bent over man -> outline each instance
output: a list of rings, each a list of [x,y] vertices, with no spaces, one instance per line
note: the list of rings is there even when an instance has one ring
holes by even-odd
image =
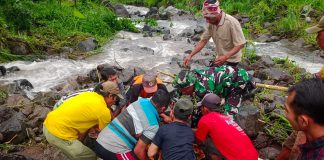
[[[109,107],[113,105],[118,98],[121,97],[117,84],[113,82],[108,81],[101,84],[100,90],[96,92],[85,92],[71,98],[65,101],[56,109],[48,114],[44,122],[43,132],[48,142],[52,145],[60,149],[69,159],[76,160],[83,160],[96,159],[96,154],[90,149],[81,143],[83,138],[87,133],[89,129],[97,125],[99,129],[103,129],[111,120],[111,113]]]

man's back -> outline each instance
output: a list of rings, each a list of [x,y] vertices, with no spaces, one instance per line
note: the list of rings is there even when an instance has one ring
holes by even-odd
[[[70,98],[60,105],[60,107],[53,111],[48,114],[46,120],[45,118],[44,124],[49,131],[56,136],[63,139],[68,140],[77,139],[79,134],[83,134],[90,128],[97,124],[100,129],[107,125],[111,118],[110,112],[103,97],[95,92],[84,92],[74,97]]]
[[[198,128],[196,134],[196,138],[204,142],[208,134],[211,137],[213,142],[216,147],[226,159],[233,160],[239,159],[250,160],[254,160],[258,159],[258,154],[249,138],[240,127],[237,123],[236,123],[229,117],[216,112],[211,112],[201,118],[198,124]]]
[[[126,110],[119,115],[106,127],[101,131],[98,137],[97,142],[103,147],[111,152],[116,153],[124,153],[133,150],[137,142],[137,138],[139,138],[147,144],[151,142],[157,131],[159,127],[158,123],[159,121],[159,116],[157,111],[150,101],[151,100],[142,98],[137,101],[129,105]]]
[[[179,122],[172,122],[172,123],[165,125],[161,126],[153,140],[153,143],[162,149],[162,153],[163,159],[168,160],[194,160],[195,158],[195,154],[193,148],[194,139],[194,135],[192,129],[186,124]]]

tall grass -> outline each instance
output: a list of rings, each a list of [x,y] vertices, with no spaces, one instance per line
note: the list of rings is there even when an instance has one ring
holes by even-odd
[[[0,2],[0,37],[15,37],[23,39],[29,43],[33,49],[37,49],[36,45],[50,45],[55,48],[59,48],[64,46],[75,47],[76,44],[87,37],[95,37],[101,44],[112,38],[116,32],[123,29],[135,32],[137,31],[131,20],[125,19],[118,19],[116,15],[109,9],[97,3],[85,0],[80,2],[75,6],[73,2],[69,1],[62,1],[59,3],[55,0],[26,0],[22,1],[18,0],[11,0],[4,2]],[[16,57],[20,60],[20,56],[10,56],[9,53],[2,51],[1,57],[0,59],[13,59]],[[5,32],[9,34],[4,35]]]

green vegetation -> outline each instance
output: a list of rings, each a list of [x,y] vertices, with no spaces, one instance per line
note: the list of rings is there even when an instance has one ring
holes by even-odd
[[[254,34],[267,33],[278,35],[285,38],[290,38],[295,39],[299,37],[303,37],[307,43],[316,44],[314,35],[308,35],[304,30],[305,28],[318,22],[319,18],[324,15],[324,3],[320,0],[221,0],[221,7],[228,13],[233,15],[235,14],[246,15],[250,17],[250,22],[246,23],[244,27],[250,34]],[[158,7],[163,6],[167,6],[172,5],[178,8],[190,11],[197,14],[197,15],[201,15],[201,11],[203,0],[194,1],[190,0],[164,0],[160,1],[156,0],[111,0],[112,3],[121,3],[137,5],[144,5],[148,7],[156,6]],[[305,19],[309,15],[312,19],[312,24],[308,24]],[[266,22],[270,22],[272,25],[268,28],[264,28],[263,25]]]
[[[84,0],[80,2],[75,6],[71,1],[65,1],[49,0],[10,0],[4,1],[0,0],[0,53],[0,63],[2,62],[20,59],[26,60],[31,58],[35,58],[35,56],[31,56],[13,55],[9,53],[6,41],[7,38],[17,38],[27,43],[30,47],[34,55],[38,57],[42,56],[45,52],[39,48],[50,46],[56,49],[65,46],[74,47],[81,41],[88,37],[95,37],[101,45],[113,37],[116,31],[122,30],[137,31],[131,20],[127,19],[118,19],[116,15],[109,9],[99,3]]]

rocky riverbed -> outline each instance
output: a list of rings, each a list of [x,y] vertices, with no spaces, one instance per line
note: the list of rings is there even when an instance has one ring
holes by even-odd
[[[142,33],[131,33],[123,31],[118,34],[115,39],[102,48],[102,53],[82,60],[73,60],[65,59],[67,53],[73,52],[77,48],[89,51],[98,47],[95,39],[90,38],[82,42],[75,48],[62,48],[59,56],[36,62],[14,62],[3,65],[0,69],[1,82],[0,87],[0,159],[64,159],[63,155],[53,147],[48,146],[42,132],[42,122],[57,100],[62,96],[77,90],[94,86],[98,80],[94,69],[97,65],[106,63],[115,66],[120,79],[127,85],[134,76],[143,73],[148,70],[161,70],[171,73],[178,73],[183,59],[200,39],[200,35],[204,30],[204,20],[196,17],[187,12],[181,11],[173,7],[169,7],[163,10],[155,8],[140,8],[131,6],[118,5],[112,6],[119,15],[134,18],[148,17],[158,19],[158,26],[152,26],[142,23],[136,24]],[[281,143],[291,131],[284,118],[283,105],[287,93],[265,89],[257,89],[252,93],[247,95],[237,118],[238,123],[247,133],[253,141],[255,146],[258,150],[261,158],[273,159],[278,153],[281,148]],[[287,87],[302,79],[310,77],[308,71],[317,70],[324,61],[320,58],[313,60],[301,60],[300,64],[311,64],[312,70],[308,68],[302,69],[296,66],[287,59],[279,59],[264,55],[256,50],[256,55],[248,52],[240,66],[248,71],[250,75],[254,76],[256,82]],[[191,68],[200,68],[208,65],[213,56],[213,44],[211,41],[192,62]],[[248,17],[238,17],[243,25],[248,21]],[[163,80],[170,81],[170,77],[159,75]],[[286,56],[296,52],[288,53],[292,50],[286,50]],[[172,86],[168,84],[168,89],[172,90]]]

